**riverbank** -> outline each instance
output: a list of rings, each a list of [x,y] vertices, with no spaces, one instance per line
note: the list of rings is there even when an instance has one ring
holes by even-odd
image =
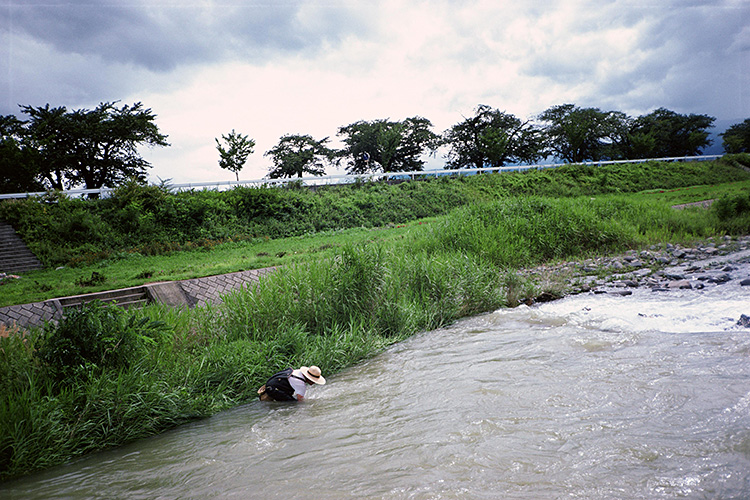
[[[41,500],[61,498],[304,498],[314,491],[316,498],[510,498],[519,499],[578,498],[609,500],[615,498],[748,498],[748,428],[747,395],[750,391],[750,330],[735,326],[730,317],[750,303],[750,289],[731,282],[712,289],[658,293],[639,288],[630,296],[581,294],[550,303],[495,310],[411,338],[360,364],[331,376],[327,385],[314,388],[307,402],[294,408],[280,404],[253,402],[163,434],[0,485],[3,500]]]
[[[632,250],[616,255],[542,265],[520,271],[519,275],[535,284],[542,292],[538,297],[522,299],[525,303],[543,302],[569,295],[583,293],[630,295],[635,288],[645,288],[659,294],[681,289],[699,289],[721,286],[734,281],[741,286],[750,286],[750,235],[733,237],[709,238],[691,245],[667,244],[653,245],[641,251]],[[739,313],[750,314],[750,309]]]
[[[674,210],[660,203],[627,200],[621,197],[548,199],[532,196],[502,199],[461,208],[432,223],[412,227],[387,244],[369,240],[335,249],[330,259],[310,259],[295,266],[284,266],[254,286],[227,295],[221,305],[190,309],[149,306],[139,311],[91,306],[43,330],[0,338],[0,477],[9,477],[62,463],[82,454],[117,446],[235,406],[257,398],[256,390],[270,374],[289,366],[318,364],[326,375],[337,373],[414,334],[448,325],[459,319],[519,304],[519,300],[555,290],[515,272],[545,262],[561,262],[574,256],[614,254],[628,248],[645,248],[657,241],[683,242],[717,233],[717,224],[728,219],[711,210]],[[594,266],[599,258],[571,265],[570,284],[560,280],[559,291],[579,280],[581,291],[586,276],[614,276],[617,264]],[[625,254],[619,265],[635,268],[634,259],[646,257]],[[724,242],[713,245],[719,253],[732,246]],[[654,249],[653,254],[671,260]],[[556,269],[558,279],[566,274]]]

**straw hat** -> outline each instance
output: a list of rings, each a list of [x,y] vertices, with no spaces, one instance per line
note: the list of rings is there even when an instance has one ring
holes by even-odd
[[[307,379],[317,384],[322,385],[326,383],[325,379],[322,375],[319,367],[313,365],[309,367],[303,366],[299,369]]]

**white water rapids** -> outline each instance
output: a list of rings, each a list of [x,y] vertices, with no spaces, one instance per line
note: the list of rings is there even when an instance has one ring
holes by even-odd
[[[313,388],[309,401],[299,404],[253,402],[176,430],[1,485],[0,496],[5,499],[90,498],[112,499],[301,498],[330,499],[368,498],[383,499],[572,499],[750,498],[750,329],[735,325],[741,313],[750,314],[750,287],[740,287],[736,281],[708,289],[656,293],[640,288],[632,296],[580,295],[541,305],[493,312],[415,337],[362,364],[329,378],[327,386]]]

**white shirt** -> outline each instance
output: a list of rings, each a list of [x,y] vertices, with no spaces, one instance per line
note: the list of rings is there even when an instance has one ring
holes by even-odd
[[[297,400],[297,395],[304,397],[306,392],[307,386],[303,373],[299,369],[295,369],[292,373],[288,380],[291,386],[294,390],[294,396]]]

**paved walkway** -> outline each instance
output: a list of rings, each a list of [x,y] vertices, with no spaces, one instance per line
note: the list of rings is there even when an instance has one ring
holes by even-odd
[[[161,303],[175,307],[189,307],[202,306],[210,303],[215,305],[223,302],[223,296],[246,285],[258,282],[262,276],[274,271],[276,267],[273,267],[179,281],[149,284],[139,287],[145,289],[150,301]],[[72,297],[56,298],[41,302],[10,306],[0,308],[0,323],[11,328],[14,324],[22,327],[42,326],[45,321],[61,319],[66,307],[95,299],[104,300],[118,291],[111,291]]]

